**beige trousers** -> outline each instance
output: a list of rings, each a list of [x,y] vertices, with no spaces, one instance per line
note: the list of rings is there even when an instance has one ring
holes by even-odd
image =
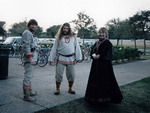
[[[74,81],[75,77],[75,67],[74,66],[76,65],[72,64],[63,64],[57,63],[56,68],[56,73],[55,77],[56,81],[61,82],[63,81],[63,76],[64,70],[66,67],[66,76],[68,81]]]
[[[36,66],[31,65],[31,63],[26,63],[25,62],[24,67],[25,72],[24,73],[23,86],[29,86],[31,82],[32,76],[33,78],[33,74],[34,68]]]

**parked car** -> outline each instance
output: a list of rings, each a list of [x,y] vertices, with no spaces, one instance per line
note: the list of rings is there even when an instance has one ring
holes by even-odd
[[[90,46],[94,45],[94,43],[90,41],[85,41],[84,44],[86,46]]]
[[[0,44],[1,44],[5,41],[5,37],[1,37],[0,35]]]
[[[11,53],[12,55],[15,51],[15,50],[20,43],[21,45],[21,37],[15,36],[17,37],[8,37],[2,44],[1,48],[11,48],[10,54]]]
[[[21,37],[9,37],[2,43],[5,44],[9,44],[13,45],[19,43],[21,43]]]

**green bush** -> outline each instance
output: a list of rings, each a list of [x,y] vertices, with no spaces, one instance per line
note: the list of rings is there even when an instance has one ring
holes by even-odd
[[[113,47],[114,51],[114,56],[113,61],[114,59],[117,63],[118,60],[124,61],[126,58],[127,60],[134,59],[139,59],[141,57],[142,53],[140,50],[139,52],[137,48],[125,47],[115,46]]]

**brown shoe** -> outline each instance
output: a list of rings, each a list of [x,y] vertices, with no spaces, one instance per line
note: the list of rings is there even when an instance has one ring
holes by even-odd
[[[24,99],[22,100],[30,102],[35,102],[36,100],[36,99],[31,97],[30,95],[30,91],[29,88],[23,88],[24,95]]]
[[[72,90],[72,88],[74,81],[68,81],[68,87],[69,85],[68,93],[73,94],[75,94],[75,92],[76,91]]]
[[[56,81],[56,89],[54,93],[55,95],[59,95],[60,93],[60,86],[61,82]]]
[[[36,96],[37,94],[37,92],[34,92],[30,91],[30,96]]]
[[[30,96],[36,96],[37,94],[37,92],[33,92],[32,89],[32,84],[30,82],[29,86]]]
[[[56,95],[59,95],[60,94],[60,90],[59,89],[55,89],[57,90],[53,93]]]
[[[31,96],[28,97],[24,96],[23,100],[25,101],[32,102],[36,102],[36,99],[31,97]]]
[[[75,94],[75,91],[70,88],[68,89],[68,93],[73,94]]]

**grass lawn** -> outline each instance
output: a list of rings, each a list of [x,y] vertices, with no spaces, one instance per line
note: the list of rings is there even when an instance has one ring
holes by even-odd
[[[123,41],[122,46],[127,47],[133,47],[134,48],[135,47],[134,42],[135,41],[129,40],[125,40],[127,41]],[[137,41],[136,42],[138,50],[139,49],[144,49],[144,44],[143,40],[139,40]],[[150,42],[148,39],[146,42],[146,49],[149,50],[150,50]],[[111,41],[114,46],[118,43],[117,42],[116,40],[111,40]],[[121,46],[121,39],[119,42],[119,46]]]
[[[150,59],[150,55],[144,55],[140,57],[142,58],[140,59]]]
[[[66,103],[58,106],[56,106],[52,108],[37,112],[38,113],[150,113],[150,77],[143,79],[139,81],[134,82],[127,85],[123,86],[120,87],[123,94],[124,98],[121,104],[115,105],[117,104],[110,104],[106,106],[92,106],[84,102],[83,98]]]

